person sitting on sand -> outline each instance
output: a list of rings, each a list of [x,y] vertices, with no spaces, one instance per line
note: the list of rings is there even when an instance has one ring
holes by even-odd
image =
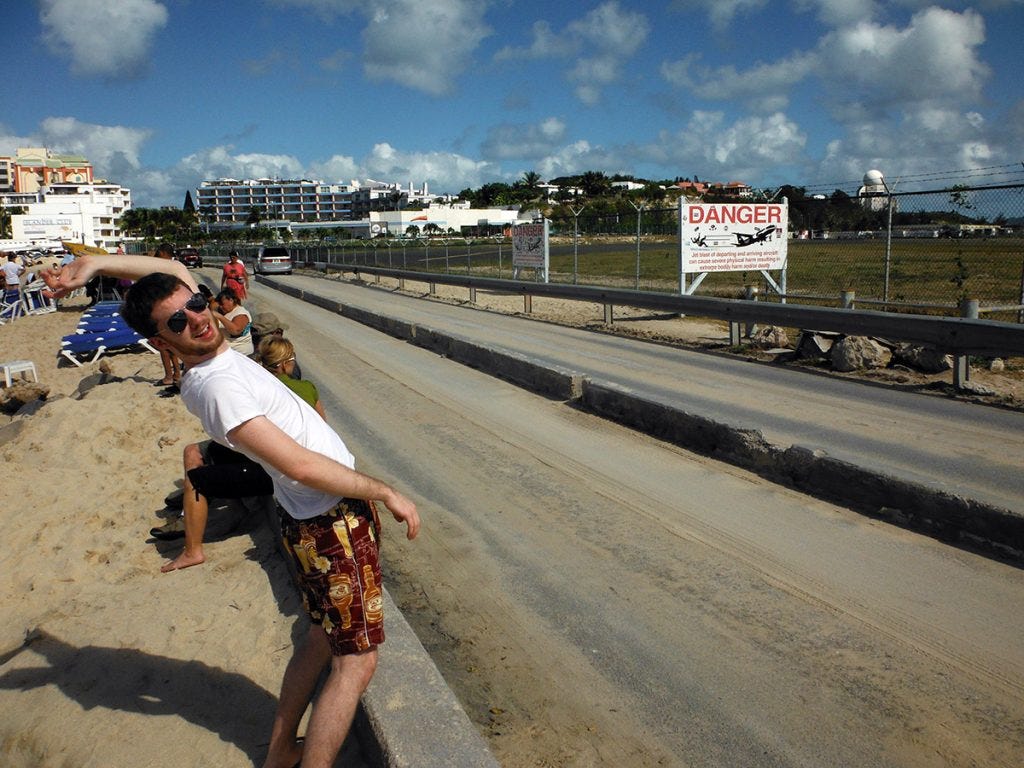
[[[296,359],[294,345],[289,340],[277,335],[268,335],[260,344],[258,353],[259,361],[266,369],[273,373],[287,386],[312,406],[322,418],[326,419],[325,411],[315,384],[296,375]]]
[[[261,466],[241,454],[210,440],[186,446],[183,453],[184,477],[181,514],[167,524],[150,529],[150,535],[161,540],[185,539],[184,550],[176,557],[162,566],[161,571],[165,573],[205,563],[203,542],[208,516],[210,498],[235,499],[273,494],[272,482]],[[327,420],[316,386],[311,382],[291,378],[287,374],[294,370],[294,347],[291,342],[279,337],[268,337],[260,348],[262,364]]]
[[[211,308],[213,316],[220,324],[226,336],[231,347],[245,355],[252,355],[254,350],[251,332],[252,317],[248,310],[242,306],[241,301],[232,289],[224,289],[217,294],[215,306]]]
[[[284,674],[264,768],[331,768],[350,727],[360,699],[377,667],[377,647],[384,639],[380,566],[378,558],[379,521],[374,500],[384,504],[398,523],[405,523],[407,539],[415,538],[421,525],[415,503],[390,485],[354,470],[355,460],[340,436],[297,395],[262,367],[230,347],[186,267],[176,262],[137,256],[110,255],[103,258],[84,256],[58,274],[46,277],[49,287],[64,296],[99,273],[136,280],[125,299],[121,316],[155,348],[171,350],[187,364],[181,387],[182,401],[212,439],[238,450],[261,465],[272,478],[276,497],[284,512],[280,518],[287,551],[295,566],[311,625],[302,642],[296,646]],[[297,740],[298,728],[314,694],[322,672],[329,664],[330,672],[319,691],[303,742]]]
[[[261,466],[244,455],[211,440],[188,444],[183,451],[184,479],[181,500],[182,512],[165,525],[152,528],[149,534],[154,538],[165,541],[185,538],[185,548],[173,559],[163,564],[161,571],[165,573],[202,564],[205,560],[203,541],[208,518],[209,498],[238,499],[273,495],[272,479]]]

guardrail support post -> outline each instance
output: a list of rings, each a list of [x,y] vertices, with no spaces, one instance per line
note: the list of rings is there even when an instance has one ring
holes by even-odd
[[[846,309],[855,309],[855,291],[841,291],[841,308]]]
[[[956,355],[954,358],[953,373],[954,379],[954,388],[959,390],[964,388],[970,378],[970,371],[969,356],[965,355]],[[963,299],[960,304],[961,316],[970,319],[977,319],[979,315],[979,301],[975,299]]]
[[[604,322],[607,326],[613,324],[613,312],[614,306],[611,304],[603,304],[604,312]]]
[[[744,286],[744,299],[750,301],[756,301],[758,294],[758,286],[751,284]],[[746,338],[752,338],[757,330],[757,324],[752,322],[746,322],[744,331]],[[731,342],[732,346],[738,346],[739,341],[738,337],[735,343]],[[737,337],[738,335],[738,325],[737,323]],[[732,330],[730,330],[730,335],[732,334]]]

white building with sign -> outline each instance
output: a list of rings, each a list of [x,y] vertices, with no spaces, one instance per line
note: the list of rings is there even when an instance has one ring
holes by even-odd
[[[54,185],[39,193],[36,202],[20,203],[25,213],[11,215],[13,239],[35,241],[66,240],[114,250],[123,237],[120,227],[120,220],[124,211],[131,207],[130,191],[115,184],[96,183],[92,184],[64,184]]]

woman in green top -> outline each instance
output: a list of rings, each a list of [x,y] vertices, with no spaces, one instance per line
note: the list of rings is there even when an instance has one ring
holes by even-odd
[[[287,386],[316,410],[319,415],[326,421],[326,415],[316,387],[311,381],[293,378],[292,374],[295,368],[295,353],[293,343],[277,335],[264,338],[259,345],[259,358],[263,366],[273,373]]]

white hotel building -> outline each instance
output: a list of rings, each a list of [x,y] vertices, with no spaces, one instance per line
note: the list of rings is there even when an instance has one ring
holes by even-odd
[[[419,190],[410,183],[406,188],[398,184],[374,181],[328,184],[321,181],[264,179],[246,180],[224,179],[204,181],[195,191],[196,209],[200,220],[215,228],[236,228],[247,223],[255,209],[262,225],[292,230],[342,226],[361,238],[378,235],[401,236],[412,226],[422,231],[430,223],[443,232],[486,224],[504,227],[519,220],[517,210],[489,209],[470,209],[468,204],[451,204],[450,197],[431,194],[426,183]]]
[[[108,249],[113,251],[122,239],[120,220],[123,212],[131,207],[131,191],[117,184],[93,182],[89,183],[60,183],[52,184],[35,193],[16,193],[0,195],[0,202],[7,207],[21,207],[25,213],[11,215],[13,240],[20,241],[67,240]]]

